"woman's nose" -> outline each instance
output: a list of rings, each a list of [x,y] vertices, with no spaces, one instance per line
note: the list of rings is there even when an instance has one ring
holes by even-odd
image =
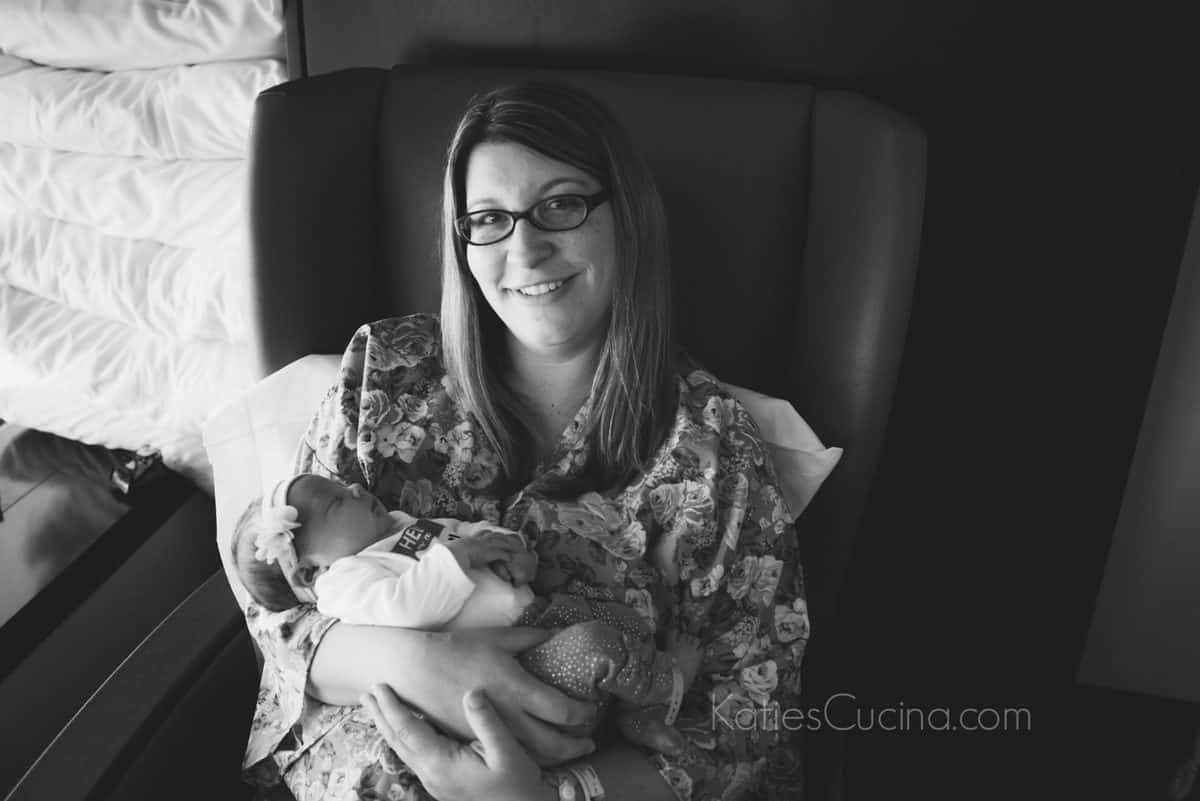
[[[510,262],[516,262],[518,266],[533,267],[550,255],[553,250],[553,243],[547,234],[537,228],[527,219],[518,220],[512,233],[505,243],[508,247],[507,257]]]

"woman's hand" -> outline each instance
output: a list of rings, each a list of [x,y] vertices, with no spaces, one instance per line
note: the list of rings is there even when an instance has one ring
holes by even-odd
[[[427,791],[440,801],[454,801],[485,798],[491,801],[535,801],[540,797],[551,797],[552,788],[542,780],[541,769],[520,746],[484,693],[476,690],[464,695],[462,703],[466,719],[475,737],[468,746],[439,734],[429,724],[406,708],[389,686],[379,685],[361,699],[363,706],[374,720],[384,738],[397,755],[419,778]]]
[[[377,684],[389,684],[401,698],[418,708],[444,730],[468,740],[474,737],[461,701],[470,690],[483,689],[508,728],[539,765],[554,765],[591,753],[594,746],[586,736],[595,726],[596,706],[577,701],[528,674],[514,656],[546,640],[552,632],[539,629],[514,627],[438,633],[383,627],[353,626],[338,622],[324,635],[309,672],[309,694],[330,704],[355,704],[362,694]]]

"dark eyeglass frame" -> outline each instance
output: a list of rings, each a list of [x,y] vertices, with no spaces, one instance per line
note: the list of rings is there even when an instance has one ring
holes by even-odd
[[[582,226],[588,219],[595,208],[610,199],[610,193],[606,188],[592,194],[565,193],[548,196],[524,210],[519,212],[502,209],[482,209],[459,216],[455,220],[455,233],[467,243],[479,247],[483,247],[501,242],[512,236],[519,221],[526,218],[537,230],[548,232],[560,232],[574,230]],[[547,228],[537,222],[532,213],[542,205],[563,198],[580,198],[584,203],[584,216],[577,224],[563,228]],[[466,226],[472,216],[488,213],[507,215],[511,222],[508,232],[501,237],[484,243],[473,242],[469,237]]]

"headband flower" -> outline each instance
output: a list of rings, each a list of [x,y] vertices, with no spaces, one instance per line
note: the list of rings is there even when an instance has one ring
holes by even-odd
[[[261,511],[263,527],[255,540],[255,558],[268,564],[279,563],[281,567],[288,563],[296,563],[296,557],[293,545],[294,536],[293,531],[300,527],[298,511],[292,505],[273,506],[268,499],[264,499]]]
[[[301,476],[297,475],[279,482],[261,502],[260,518],[261,528],[255,539],[255,558],[268,564],[277,564],[287,582],[298,599],[303,602],[316,603],[316,596],[312,589],[297,582],[298,557],[294,547],[294,531],[301,526],[298,510],[286,501],[288,489]]]

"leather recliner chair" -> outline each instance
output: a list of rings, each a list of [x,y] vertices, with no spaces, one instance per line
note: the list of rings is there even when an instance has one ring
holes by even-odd
[[[261,93],[256,107],[251,185],[256,345],[264,375],[308,353],[338,353],[359,324],[382,317],[438,309],[440,275],[437,236],[444,152],[457,117],[474,91],[522,78],[548,78],[580,84],[606,102],[626,124],[655,172],[669,218],[679,332],[684,346],[722,380],[790,400],[826,443],[845,448],[841,462],[801,518],[799,527],[813,633],[805,663],[805,697],[818,700],[835,688],[838,658],[832,634],[837,598],[878,462],[907,326],[922,223],[926,149],[925,136],[912,119],[859,95],[798,84],[619,73],[400,67],[391,70],[355,69],[285,83]],[[250,797],[236,777],[258,682],[254,652],[222,572],[218,572],[155,630],[81,710],[13,791],[11,799]],[[839,739],[827,731],[806,738],[806,790],[813,799],[841,796]]]

